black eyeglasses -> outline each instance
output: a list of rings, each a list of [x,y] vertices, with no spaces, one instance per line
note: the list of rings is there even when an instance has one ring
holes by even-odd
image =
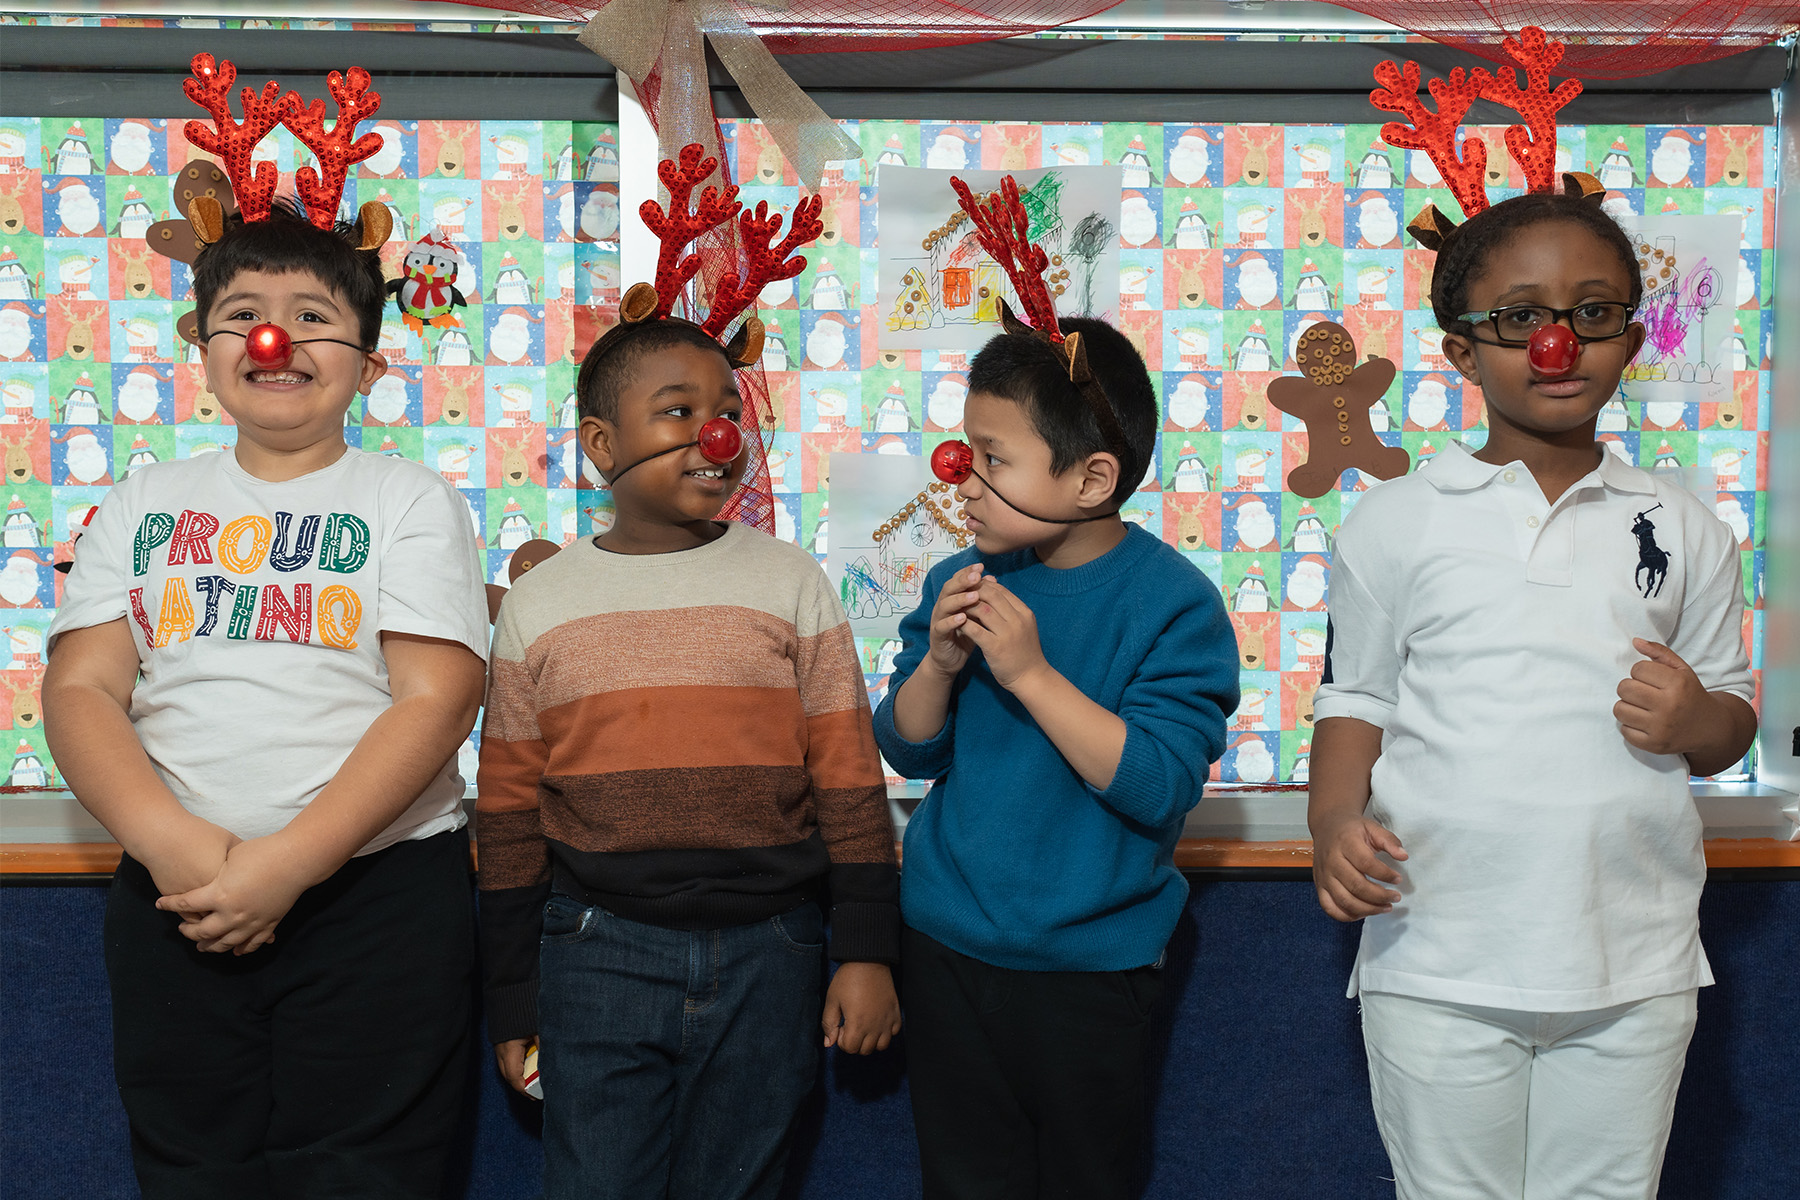
[[[1492,321],[1499,344],[1509,346],[1525,346],[1537,329],[1566,320],[1579,341],[1585,342],[1615,338],[1625,333],[1635,311],[1633,306],[1616,302],[1591,302],[1569,308],[1560,309],[1535,305],[1513,305],[1482,312],[1464,313],[1457,320],[1474,324]]]

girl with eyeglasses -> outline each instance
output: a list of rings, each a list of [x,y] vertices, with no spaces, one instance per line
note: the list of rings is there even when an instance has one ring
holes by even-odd
[[[1366,921],[1349,994],[1360,995],[1374,1107],[1402,1200],[1647,1200],[1655,1194],[1700,988],[1714,981],[1699,939],[1697,908],[1705,873],[1701,826],[1687,777],[1722,772],[1742,758],[1755,734],[1737,540],[1703,503],[1667,477],[1647,474],[1596,441],[1596,420],[1646,336],[1632,317],[1644,291],[1633,243],[1590,194],[1524,195],[1489,207],[1441,240],[1432,301],[1450,362],[1485,397],[1490,431],[1479,450],[1450,445],[1423,470],[1372,488],[1340,527],[1330,592],[1333,644],[1316,706],[1310,809],[1317,895],[1331,917]]]

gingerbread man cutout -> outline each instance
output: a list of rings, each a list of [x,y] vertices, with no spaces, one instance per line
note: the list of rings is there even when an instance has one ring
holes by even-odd
[[[1294,358],[1304,377],[1282,377],[1271,382],[1265,392],[1271,405],[1304,421],[1308,432],[1308,460],[1288,473],[1287,489],[1302,497],[1317,498],[1333,488],[1344,469],[1354,468],[1381,480],[1405,474],[1412,463],[1406,449],[1384,445],[1372,428],[1368,412],[1392,383],[1396,372],[1393,362],[1378,357],[1358,366],[1356,345],[1344,327],[1331,321],[1313,324],[1299,339]]]

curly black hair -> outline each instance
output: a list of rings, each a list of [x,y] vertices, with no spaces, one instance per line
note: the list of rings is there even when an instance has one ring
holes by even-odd
[[[677,346],[692,346],[718,353],[730,365],[730,359],[724,346],[698,326],[683,320],[669,319],[642,322],[606,339],[596,339],[584,357],[577,374],[576,389],[579,416],[617,422],[619,398],[636,377],[640,362],[648,355]]]
[[[362,345],[371,350],[378,344],[386,285],[378,250],[357,250],[355,224],[339,221],[331,231],[314,227],[294,200],[284,197],[273,200],[267,219],[251,222],[231,217],[219,239],[201,251],[193,267],[193,290],[201,340],[207,338],[207,317],[216,299],[239,274],[248,270],[276,273],[304,272],[314,276],[345,303],[357,319]]]
[[[970,365],[968,390],[990,394],[1015,402],[1025,410],[1036,432],[1051,447],[1051,472],[1059,474],[1095,452],[1111,452],[1096,415],[1055,350],[1045,341],[1031,334],[999,334],[987,342]],[[1123,462],[1112,500],[1119,505],[1136,489],[1152,459],[1158,415],[1155,391],[1142,357],[1128,338],[1106,322],[1092,318],[1059,318],[1063,334],[1078,333],[1090,370],[1105,392],[1126,439],[1130,461]]]
[[[1459,319],[1468,309],[1469,283],[1483,272],[1491,256],[1529,228],[1559,220],[1585,228],[1616,252],[1631,282],[1629,304],[1635,309],[1643,297],[1643,284],[1633,241],[1610,215],[1591,199],[1565,193],[1531,193],[1503,200],[1468,220],[1453,232],[1438,253],[1430,295],[1436,322],[1445,333],[1467,335],[1474,329],[1471,323]]]

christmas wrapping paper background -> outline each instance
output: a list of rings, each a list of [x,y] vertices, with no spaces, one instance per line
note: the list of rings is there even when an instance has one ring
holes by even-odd
[[[1367,353],[1389,356],[1401,368],[1376,417],[1383,439],[1424,460],[1455,438],[1477,447],[1486,435],[1481,400],[1443,361],[1423,294],[1432,255],[1406,245],[1403,225],[1427,200],[1456,211],[1422,156],[1380,145],[1378,125],[1010,124],[866,120],[847,123],[864,156],[831,171],[823,185],[826,231],[802,276],[761,296],[774,424],[769,440],[779,533],[824,558],[830,537],[829,468],[832,453],[921,455],[959,432],[968,353],[884,350],[876,296],[878,167],[883,161],[955,169],[1120,163],[1120,324],[1143,349],[1164,410],[1156,467],[1125,513],[1178,547],[1222,588],[1239,634],[1244,696],[1218,777],[1257,784],[1304,778],[1323,643],[1331,535],[1366,485],[1353,474],[1313,502],[1282,491],[1282,479],[1305,456],[1305,428],[1262,400],[1309,318],[1341,321]],[[13,786],[57,785],[38,710],[44,638],[63,576],[50,568],[57,547],[111,483],[148,462],[221,450],[234,439],[174,321],[191,304],[188,268],[146,252],[141,229],[170,214],[170,178],[195,152],[181,136],[182,104],[164,114],[0,119],[0,426],[7,507],[0,613],[10,652],[0,663]],[[383,335],[392,370],[349,414],[351,445],[421,460],[441,471],[467,500],[492,576],[502,581],[511,548],[534,536],[565,543],[610,521],[609,497],[586,476],[572,438],[575,353],[610,319],[619,294],[616,127],[570,122],[377,120],[388,147],[355,169],[345,205],[380,199],[398,216],[390,263],[412,238],[440,229],[465,255],[466,331],[410,335],[390,307]],[[1741,538],[1753,664],[1760,664],[1762,544],[1771,321],[1760,305],[1773,276],[1774,139],[1761,127],[1574,126],[1558,131],[1567,162],[1600,175],[1634,211],[1743,214],[1730,403],[1646,407],[1630,393],[1602,418],[1602,436],[1644,467],[1682,468]],[[799,195],[791,173],[755,121],[723,124],[744,201],[791,210]],[[881,695],[897,643],[861,640],[872,701]],[[281,129],[265,142],[288,190],[307,153]]]

